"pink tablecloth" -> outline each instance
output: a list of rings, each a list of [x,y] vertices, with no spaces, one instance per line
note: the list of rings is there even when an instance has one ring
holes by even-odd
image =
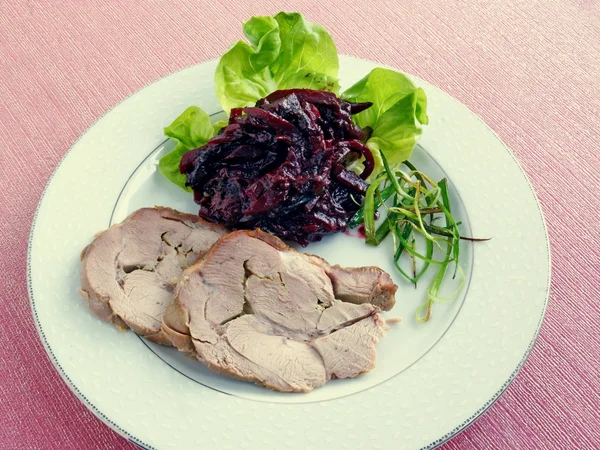
[[[431,1],[283,1],[275,8],[266,0],[228,2],[222,8],[217,1],[190,2],[86,1],[15,1],[0,6],[0,250],[0,449],[55,449],[132,448],[128,443],[94,417],[65,386],[47,358],[33,325],[26,288],[26,251],[29,229],[40,195],[53,170],[76,139],[112,106],[149,83],[176,70],[215,57],[241,35],[240,23],[251,15],[272,13],[279,9],[298,10],[330,29],[340,52],[376,60],[417,75],[449,92],[481,116],[511,148],[528,174],[540,198],[549,228],[554,264],[549,308],[539,339],[523,370],[501,399],[472,426],[443,446],[448,449],[491,448],[514,449],[600,448],[600,341],[599,336],[600,232],[600,4],[595,0]]]

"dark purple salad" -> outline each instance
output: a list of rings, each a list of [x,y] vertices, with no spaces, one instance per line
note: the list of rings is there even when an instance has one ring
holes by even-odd
[[[372,172],[374,163],[371,151],[363,142],[365,134],[352,120],[352,115],[371,107],[370,103],[350,103],[340,99],[334,93],[305,89],[277,91],[258,101],[255,107],[236,108],[231,111],[228,125],[201,147],[184,154],[180,164],[180,172],[186,174],[186,185],[193,189],[195,201],[200,205],[199,215],[208,220],[224,224],[231,228],[260,229],[305,245],[329,233],[346,230],[349,220],[359,208],[369,185],[364,181]],[[366,161],[359,175],[345,167],[362,158]]]

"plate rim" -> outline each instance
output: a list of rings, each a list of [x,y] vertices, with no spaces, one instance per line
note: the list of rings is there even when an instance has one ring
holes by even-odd
[[[135,91],[130,93],[96,119],[86,129],[72,144],[56,166],[48,180],[40,196],[31,224],[27,249],[26,270],[28,293],[31,309],[36,329],[48,357],[61,378],[78,399],[99,419],[106,425],[133,444],[141,448],[156,450],[154,446],[148,444],[115,423],[84,395],[72,381],[55,356],[47,340],[39,320],[33,295],[31,261],[32,245],[39,212],[48,190],[60,168],[79,142],[102,120],[122,104],[148,88],[174,75],[206,64],[215,63],[220,58],[211,58],[186,67],[181,68],[154,80]],[[534,198],[541,221],[542,228],[544,233],[548,263],[547,282],[543,306],[531,340],[517,365],[502,386],[476,411],[459,425],[438,439],[420,448],[433,449],[445,443],[464,430],[488,410],[502,395],[514,380],[527,361],[538,338],[545,318],[549,300],[552,276],[552,256],[549,236],[545,216],[538,197],[529,178],[514,154],[491,127],[477,114],[445,90],[440,87],[401,69],[374,61],[340,53],[340,59],[353,60],[360,63],[368,62],[383,67],[401,71],[417,82],[432,85],[449,97],[467,113],[476,118],[499,143],[510,156],[526,182]]]

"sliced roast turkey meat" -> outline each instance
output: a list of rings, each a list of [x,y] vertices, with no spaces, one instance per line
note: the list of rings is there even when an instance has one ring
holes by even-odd
[[[321,386],[332,378],[350,378],[371,370],[376,362],[375,345],[387,329],[379,307],[368,302],[373,301],[384,307],[391,307],[396,288],[387,274],[376,268],[348,268],[332,267],[320,258],[300,253],[286,246],[280,239],[260,231],[236,231],[220,239],[202,259],[184,271],[177,286],[174,299],[163,318],[163,331],[180,350],[192,353],[209,367],[224,374],[286,392],[306,392]]]
[[[207,222],[194,215],[186,214],[167,208],[158,207],[140,209],[132,214],[121,224],[114,225],[98,235],[82,252],[81,275],[81,293],[93,313],[100,318],[121,328],[129,328],[151,340],[164,344],[171,344],[161,330],[162,317],[166,308],[171,301],[174,288],[182,271],[208,250],[227,231],[224,227]]]

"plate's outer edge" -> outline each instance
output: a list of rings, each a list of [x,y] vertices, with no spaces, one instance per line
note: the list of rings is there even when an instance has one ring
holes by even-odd
[[[456,104],[461,106],[467,113],[479,121],[489,132],[504,148],[519,169],[529,188],[534,197],[544,233],[545,239],[545,247],[547,255],[547,275],[545,297],[543,307],[533,336],[521,360],[504,384],[501,387],[485,404],[466,420],[437,440],[422,448],[421,450],[437,448],[465,429],[487,411],[500,397],[509,387],[525,364],[537,340],[544,320],[549,298],[551,282],[551,270],[552,264],[551,249],[547,227],[546,220],[537,195],[529,179],[518,160],[508,147],[491,127],[480,117],[460,101],[452,97],[442,89],[436,87],[436,89],[452,99]],[[412,74],[404,72],[417,83],[421,87],[432,85]],[[365,60],[349,55],[343,55],[343,58],[357,62],[362,62]],[[378,65],[381,67],[386,67],[392,70],[399,70],[390,66],[382,65]],[[430,90],[428,86],[426,92]]]
[[[501,396],[509,387],[525,364],[538,338],[544,320],[549,298],[551,282],[551,271],[552,263],[550,242],[545,217],[537,195],[527,175],[518,160],[508,147],[491,127],[480,117],[460,101],[452,97],[442,89],[435,87],[438,91],[449,97],[467,113],[480,122],[487,130],[504,148],[510,156],[526,182],[535,200],[536,210],[539,214],[540,222],[543,230],[547,260],[546,286],[543,305],[533,336],[521,360],[499,390],[473,414],[453,429],[438,439],[421,448],[421,450],[437,448],[445,443],[464,430],[488,410]],[[404,72],[420,86],[425,88],[426,94],[430,92],[432,85],[412,74]],[[351,60],[358,63],[366,61],[351,55],[343,55],[344,59]],[[373,64],[393,70],[399,69],[373,62]]]
[[[83,134],[79,136],[60,161],[50,177],[42,192],[41,196],[35,211],[29,235],[26,263],[28,293],[33,316],[36,329],[47,355],[63,381],[82,403],[101,421],[124,438],[139,447],[151,450],[155,448],[132,435],[111,420],[105,415],[75,386],[54,355],[52,350],[41,327],[36,308],[33,293],[31,271],[31,260],[33,239],[40,210],[48,189],[65,161],[83,138],[87,135],[89,131],[108,115],[125,102],[128,101],[148,88],[190,68],[181,69],[155,81],[137,91],[132,93],[104,113],[104,115],[95,120]],[[197,65],[208,64],[216,64],[219,59],[211,59]]]
[[[484,130],[488,137],[492,136],[497,142],[512,159],[513,170],[516,168],[522,177],[528,189],[531,191],[532,195],[528,201],[533,200],[538,217],[528,217],[535,226],[530,230],[532,234],[525,237],[530,240],[537,239],[537,244],[544,243],[543,249],[539,245],[537,250],[544,250],[537,257],[545,255],[545,259],[538,258],[537,262],[539,270],[534,274],[530,272],[530,276],[539,282],[534,290],[536,297],[533,311],[526,305],[523,311],[515,315],[515,319],[520,320],[530,312],[535,314],[534,320],[528,320],[529,328],[524,331],[520,343],[526,340],[525,344],[518,348],[519,357],[516,361],[516,364],[510,364],[510,373],[506,376],[503,375],[503,382],[498,385],[497,383],[489,383],[495,384],[493,392],[485,394],[482,392],[474,392],[474,402],[477,403],[477,408],[471,409],[471,413],[464,415],[458,420],[454,420],[453,425],[447,422],[439,423],[437,427],[433,427],[428,423],[417,424],[416,430],[419,436],[410,435],[410,433],[400,432],[393,433],[394,425],[398,425],[398,417],[391,418],[386,421],[379,419],[379,423],[386,424],[392,428],[388,428],[387,432],[393,434],[393,439],[396,445],[405,448],[413,448],[418,447],[429,448],[433,448],[444,442],[463,429],[485,411],[503,392],[514,378],[525,361],[534,343],[539,331],[543,318],[548,298],[550,282],[550,255],[548,237],[541,209],[529,182],[523,171],[514,157],[501,142],[497,135],[474,114],[470,111],[466,107],[438,89],[422,81],[413,76],[419,85],[423,86],[428,94],[430,100],[437,99],[443,100],[447,103],[457,106],[463,110],[464,117],[478,122],[478,131]],[[40,220],[40,213],[44,208],[44,202],[47,201],[47,194],[58,181],[57,175],[64,169],[65,164],[68,160],[73,158],[74,151],[83,139],[96,129],[100,123],[109,117],[110,112],[91,126],[74,145],[65,156],[52,176],[43,193],[35,215],[32,227],[28,249],[27,258],[28,284],[29,294],[36,325],[45,348],[49,355],[51,360],[59,372],[61,376],[73,391],[101,420],[114,429],[126,438],[135,443],[146,448],[155,448],[152,444],[148,443],[146,438],[142,439],[135,433],[130,433],[127,429],[135,428],[137,422],[130,419],[117,422],[112,420],[90,399],[85,394],[84,390],[98,394],[88,384],[73,380],[69,375],[59,360],[63,355],[57,357],[49,341],[49,338],[46,332],[49,328],[44,328],[43,323],[44,319],[38,315],[38,310],[34,295],[35,288],[34,285],[39,281],[33,279],[32,270],[32,262],[36,252],[36,226]],[[141,98],[150,89],[156,90],[157,87],[166,87],[170,81],[176,81],[181,82],[181,78],[190,78],[185,76],[190,74],[195,71],[199,73],[204,67],[206,72],[210,68],[214,67],[215,62],[214,60],[181,71],[160,80],[134,94],[111,110],[115,111],[125,105],[130,105]],[[354,81],[377,64],[353,58],[344,56],[339,59],[341,59],[342,75],[344,70],[349,71],[351,67],[354,69],[348,77]],[[356,395],[356,398],[351,397],[346,401],[341,401],[337,402],[342,409],[333,411],[339,414],[343,409],[343,414],[347,415],[365,408],[363,402]],[[405,388],[398,394],[404,394],[404,399],[412,395],[415,400],[415,392],[424,387],[424,384],[428,384],[431,390],[440,384],[430,383],[416,383],[413,389],[406,390],[406,383],[401,387]],[[429,143],[427,137],[433,135],[429,129],[424,135],[422,144],[425,148],[430,149],[441,143],[436,141],[435,137]],[[405,417],[403,430],[415,429],[412,419],[416,415],[409,412]],[[398,383],[402,385],[403,380],[392,380],[383,386],[371,389],[371,394],[381,396],[381,392],[388,383]],[[298,424],[298,419],[296,415],[292,414],[292,408],[286,407],[282,407],[283,412],[281,414],[287,416],[293,416],[291,423]],[[427,367],[435,355],[431,355],[427,358],[429,362],[425,361],[412,368],[411,373]],[[160,126],[155,134],[149,132],[148,141],[156,143],[161,138],[160,133],[160,128]],[[387,406],[388,411],[398,405],[398,402],[402,400],[403,395],[399,395],[391,400]],[[470,401],[464,400],[456,402],[453,412],[459,410],[465,406]],[[341,434],[348,440],[352,440],[350,445],[358,443],[357,439],[352,439],[352,433],[347,431]],[[124,346],[135,348],[135,344],[125,335],[121,335],[117,338],[129,341]],[[443,158],[436,154],[437,158],[445,168],[453,167],[452,163],[446,164]],[[462,311],[458,319],[470,318],[470,313],[466,311]],[[449,335],[465,324],[462,323],[456,323],[450,331]],[[243,404],[246,405],[243,401],[234,400],[236,410],[240,409]],[[474,228],[474,234],[487,231],[484,227],[477,229],[475,223]],[[447,346],[448,342],[452,340],[452,337],[447,336],[440,346]],[[190,98],[199,98],[192,93],[189,98],[181,99],[174,103],[181,103]],[[294,437],[299,433],[292,434],[290,430],[282,439]],[[380,437],[372,442],[374,447],[379,446],[376,442],[384,437],[380,434],[376,434]],[[197,412],[198,408],[191,403],[188,408],[193,412]],[[306,430],[305,437],[308,443],[313,442],[308,434],[310,430]],[[453,178],[451,171],[450,176],[451,180],[459,180],[460,178],[457,172]],[[469,190],[460,189],[460,192],[464,199]],[[502,357],[500,361],[501,367],[496,367],[496,372],[502,372]],[[304,413],[299,417],[305,417],[307,406],[303,406]],[[292,449],[296,442],[291,441],[284,442],[291,445]],[[482,260],[477,258],[477,253],[475,258],[476,270],[477,268],[477,262]],[[468,382],[472,385],[468,377],[461,380],[464,382]],[[476,377],[477,370],[476,367],[471,377]],[[462,341],[460,347],[464,347],[468,342]],[[281,436],[275,438],[275,442],[280,442]],[[467,200],[464,200],[468,208],[471,203]],[[255,411],[258,407],[252,406],[250,411]],[[515,282],[521,282],[526,277],[522,277]],[[505,196],[510,197],[511,192],[507,191]],[[158,439],[158,435],[154,435],[152,441]],[[219,440],[214,444],[226,444]],[[169,443],[164,443],[166,448],[170,448]],[[77,272],[76,268],[71,268],[71,272]],[[230,434],[228,443],[234,438]],[[429,409],[434,408],[431,403],[427,408]],[[56,348],[57,353],[63,350],[59,348]],[[485,390],[481,385],[479,387],[481,391]],[[474,355],[476,360],[481,355]],[[435,105],[435,102],[430,102],[431,106]],[[54,334],[57,330],[49,330]],[[214,406],[213,402],[209,402],[210,406]],[[128,424],[128,426],[120,426],[124,423]],[[434,436],[430,436],[432,428]],[[256,412],[251,412],[252,415],[256,416]],[[206,438],[201,442],[206,444]],[[268,410],[273,411],[273,408],[267,408]],[[515,359],[513,354],[511,361]],[[346,81],[345,85],[351,84]],[[372,438],[376,437],[374,432]],[[469,304],[469,297],[466,302]],[[433,380],[438,381],[439,377]],[[191,80],[186,80],[188,84]],[[517,192],[517,194],[522,194],[522,192]],[[525,269],[535,269],[529,267]],[[325,403],[335,403],[335,401]],[[469,324],[472,328],[473,323]],[[208,433],[210,428],[205,431]],[[355,72],[360,75],[354,75]],[[135,353],[131,356],[137,356]],[[208,95],[209,98],[214,96]],[[436,117],[433,113],[431,116]],[[388,388],[386,393],[389,394]],[[214,97],[210,99],[214,101]],[[73,296],[77,295],[73,292]],[[158,374],[154,381],[158,378]]]

